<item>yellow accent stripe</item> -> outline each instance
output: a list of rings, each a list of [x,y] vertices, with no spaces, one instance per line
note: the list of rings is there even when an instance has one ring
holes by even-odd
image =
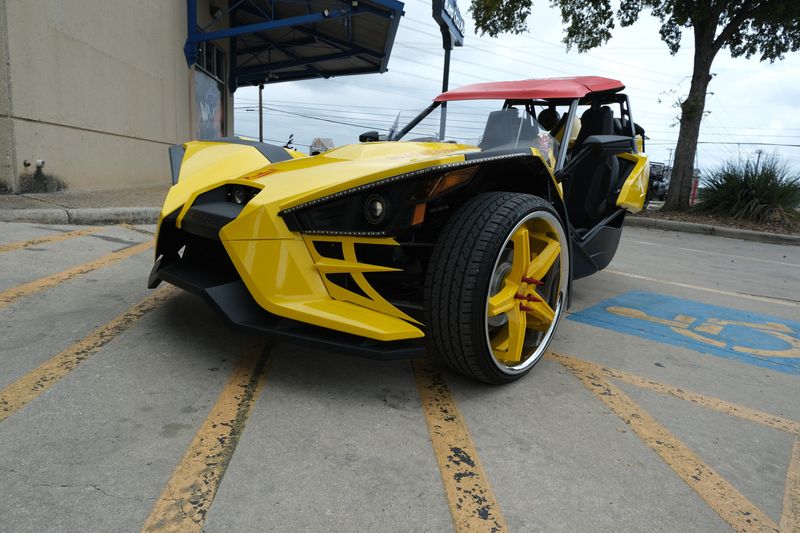
[[[777,531],[778,525],[695,454],[682,442],[633,401],[621,390],[604,377],[594,364],[579,360],[554,354],[555,358],[567,368],[600,400],[626,422],[637,435],[653,450],[716,512],[736,531]]]
[[[415,359],[413,365],[415,379],[422,403],[432,443],[446,491],[456,531],[509,531],[491,489],[488,478],[481,464],[463,418],[441,373],[430,364],[427,359]]]
[[[0,390],[0,423],[27,404],[52,387],[61,379],[121,333],[125,331],[140,318],[177,292],[174,288],[166,288],[152,294],[106,324],[95,330],[90,334],[8,386]]]
[[[780,531],[786,533],[800,531],[800,437],[796,437],[793,446],[791,459],[787,474],[784,497],[782,517],[780,524]]]
[[[51,287],[85,273],[105,267],[142,252],[152,247],[154,242],[150,241],[113,252],[97,259],[56,274],[38,279],[28,283],[0,292],[0,308],[6,307],[14,301],[22,297],[26,297],[45,289]]]
[[[754,295],[711,288],[695,285],[659,279],[651,277],[607,269],[602,272],[650,282],[654,282],[688,289],[697,290],[734,297],[741,299],[745,299],[773,304],[783,305],[793,307],[800,307],[800,302],[797,302],[764,296]]]
[[[206,516],[244,429],[252,407],[262,391],[266,378],[266,365],[269,354],[269,347],[262,344],[248,349],[238,364],[205,421],[198,431],[182,459],[176,468],[142,528],[142,532],[202,532]]]
[[[634,386],[673,396],[728,415],[800,436],[800,422],[722,400],[651,380],[643,377],[612,368],[604,367],[587,362],[580,362],[592,366],[594,372],[601,372],[609,377],[617,379]],[[579,360],[561,354],[552,354],[549,358],[562,362],[567,361],[577,363]]]
[[[29,240],[16,242],[4,245],[0,245],[0,253],[22,249],[32,247],[37,245],[57,242],[88,235],[104,230],[104,228],[96,227],[95,227],[50,235]]]

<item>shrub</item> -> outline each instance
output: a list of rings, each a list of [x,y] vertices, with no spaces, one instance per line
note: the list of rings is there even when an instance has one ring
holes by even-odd
[[[706,180],[706,184],[698,192],[699,203],[695,206],[696,210],[749,221],[774,223],[790,228],[800,227],[800,175],[792,174],[789,167],[776,155],[768,155],[754,161],[750,159],[725,162],[720,168],[712,172]]]

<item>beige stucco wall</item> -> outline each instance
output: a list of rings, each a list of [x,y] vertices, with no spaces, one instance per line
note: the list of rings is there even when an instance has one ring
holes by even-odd
[[[10,86],[8,74],[8,62],[6,16],[6,0],[0,0],[0,193],[14,189],[13,177],[15,173],[13,165],[14,158],[13,153],[11,120],[8,116],[10,112]]]
[[[158,184],[169,180],[168,145],[189,140],[192,129],[192,95],[193,73],[187,66],[183,53],[187,25],[185,0],[69,0],[0,0],[6,4],[10,66],[8,74],[11,81],[15,159],[19,174],[34,171],[35,165],[23,170],[21,161],[45,159],[45,173],[58,179],[69,188],[105,188]],[[208,1],[199,1],[200,16],[208,14]]]

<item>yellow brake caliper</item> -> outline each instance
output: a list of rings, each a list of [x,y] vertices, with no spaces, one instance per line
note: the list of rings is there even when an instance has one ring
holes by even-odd
[[[491,340],[491,346],[496,357],[510,363],[519,363],[522,357],[526,328],[545,332],[554,320],[554,311],[549,304],[541,299],[536,292],[536,287],[543,284],[541,280],[549,271],[560,255],[561,250],[559,242],[540,232],[531,232],[526,226],[522,226],[511,237],[514,247],[512,266],[500,291],[489,298],[487,314],[490,318],[505,312],[508,322]],[[531,239],[541,246],[541,251],[532,256]]]

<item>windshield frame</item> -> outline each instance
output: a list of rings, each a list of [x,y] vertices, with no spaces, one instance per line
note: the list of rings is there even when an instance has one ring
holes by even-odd
[[[386,139],[388,141],[398,141],[420,123],[438,107],[442,104],[440,102],[435,101],[422,111],[398,132],[391,137]]]
[[[406,125],[399,131],[385,140],[402,142],[401,139],[443,103],[435,100],[434,102],[424,109]],[[569,104],[568,117],[566,121],[564,138],[569,139],[577,110],[579,99],[569,99]],[[568,143],[563,142],[559,144],[559,149],[556,159],[555,172],[563,168],[568,150]],[[513,105],[527,104],[540,105],[541,100],[517,100],[507,99],[503,101],[503,108]],[[499,101],[499,99],[491,99]]]

